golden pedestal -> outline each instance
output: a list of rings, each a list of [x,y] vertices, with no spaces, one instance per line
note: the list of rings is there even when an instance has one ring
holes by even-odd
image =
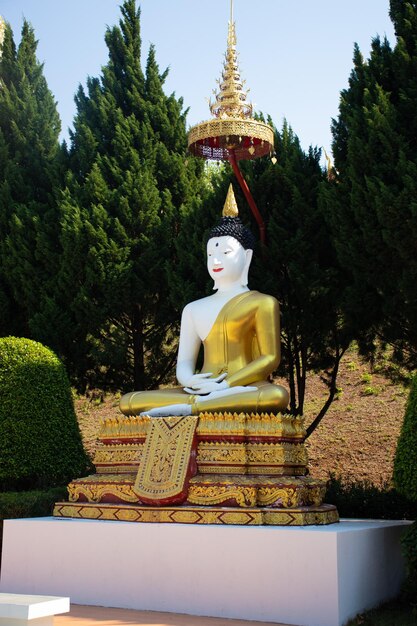
[[[288,415],[254,414],[203,413],[199,416],[158,418],[120,416],[104,420],[100,434],[100,443],[94,461],[98,474],[75,480],[68,486],[69,502],[56,503],[54,516],[144,522],[168,522],[209,524],[292,525],[326,524],[338,522],[336,507],[323,504],[326,487],[324,482],[307,476],[307,455],[304,444],[305,432],[302,419]]]

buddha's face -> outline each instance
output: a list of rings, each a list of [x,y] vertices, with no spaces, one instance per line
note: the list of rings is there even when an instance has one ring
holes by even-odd
[[[209,239],[207,246],[207,263],[208,271],[211,277],[215,282],[215,288],[229,287],[236,283],[243,284],[242,279],[247,283],[247,272],[252,254],[252,250],[245,250],[241,244],[232,236],[222,236]]]

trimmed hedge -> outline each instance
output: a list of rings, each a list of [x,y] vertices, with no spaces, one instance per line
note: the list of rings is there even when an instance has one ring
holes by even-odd
[[[3,520],[8,519],[31,517],[51,516],[55,502],[68,500],[68,496],[66,487],[55,487],[45,491],[13,492],[0,493],[0,558],[1,556],[2,540]]]
[[[65,484],[72,479],[87,474],[90,467],[90,463],[84,451],[73,404],[70,386],[63,364],[52,351],[41,344],[24,338],[8,337],[0,339],[0,491],[36,489]]]
[[[417,597],[417,522],[416,520],[404,534],[401,540],[402,545],[407,564],[407,578],[404,587],[404,591],[406,596],[415,600]]]
[[[394,465],[394,481],[397,489],[407,497],[412,500],[417,501],[417,375],[412,380],[412,381],[403,423],[400,436],[398,441]]]
[[[325,502],[336,506],[341,517],[348,518],[373,519],[406,519],[411,520],[417,518],[417,502],[411,501],[388,484],[378,487],[371,483],[366,481],[351,482],[342,480],[332,476],[329,481],[325,498]]]
[[[399,491],[417,504],[417,376],[413,376],[403,423],[397,447],[394,464],[394,483]],[[403,551],[407,562],[408,576],[405,585],[405,593],[410,597],[417,597],[417,521],[411,527],[404,535],[402,539]],[[413,518],[417,520],[417,513]]]
[[[340,517],[366,519],[402,519],[413,520],[417,519],[417,500],[411,500],[390,485],[378,487],[368,482],[344,482],[331,476],[326,494],[325,501],[337,506]],[[417,598],[417,522],[413,523],[402,535],[401,542],[403,551],[407,564],[407,578],[403,586],[403,598],[408,601]]]
[[[55,502],[60,501],[65,501],[69,498],[66,486],[60,486],[54,487],[44,491],[38,490],[19,492],[12,492],[0,493],[0,520],[30,517],[41,517],[51,515]]]

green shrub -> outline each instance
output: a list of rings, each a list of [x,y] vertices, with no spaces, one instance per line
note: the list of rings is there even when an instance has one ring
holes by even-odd
[[[397,447],[394,464],[394,481],[396,486],[399,491],[410,499],[417,503],[417,376],[414,376],[412,380],[403,423]],[[407,580],[405,584],[405,591],[410,597],[417,594],[417,525],[416,521],[411,528],[404,534],[402,541],[403,550],[407,562],[408,574]],[[417,519],[417,515],[414,515],[414,519]]]
[[[0,490],[20,490],[46,487],[63,484],[78,476],[84,475],[89,470],[89,461],[84,451],[74,409],[69,382],[63,365],[53,352],[41,344],[24,338],[7,337],[0,339]]]
[[[341,517],[369,519],[415,519],[417,515],[417,502],[412,502],[388,484],[378,487],[367,481],[343,481],[332,476],[329,481],[325,501],[336,506]]]
[[[325,501],[337,507],[340,517],[345,518],[374,519],[404,519],[411,520],[417,518],[417,501],[412,501],[388,484],[378,487],[366,481],[356,482],[342,482],[339,478],[332,477],[329,481]],[[407,578],[403,590],[405,600],[410,600],[417,595],[417,526],[415,522],[411,527],[404,532],[401,540],[403,551],[407,564]],[[387,622],[400,624],[400,622]]]
[[[67,500],[68,495],[66,486],[60,486],[41,491],[37,490],[18,492],[12,492],[0,493],[0,520],[17,518],[46,516],[51,514],[56,501]]]
[[[398,441],[394,464],[394,481],[397,489],[411,500],[417,501],[417,375],[412,380],[401,433]]]
[[[404,534],[401,541],[403,550],[407,565],[407,578],[405,582],[404,591],[406,596],[412,598],[417,598],[417,522],[414,523]]]
[[[30,517],[41,517],[51,515],[53,509],[54,503],[58,501],[67,500],[68,495],[66,487],[55,487],[45,491],[13,492],[0,493],[0,556],[1,558],[2,536],[3,519],[8,519]]]

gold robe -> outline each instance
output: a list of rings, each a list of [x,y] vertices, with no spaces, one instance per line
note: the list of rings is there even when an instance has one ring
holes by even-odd
[[[288,403],[288,391],[283,387],[267,382],[267,378],[276,368],[280,361],[280,340],[279,305],[274,297],[254,291],[249,291],[234,297],[223,306],[203,344],[204,348],[204,364],[201,372],[211,372],[214,377],[227,371],[226,380],[231,388],[238,386],[251,386],[257,389],[214,398],[188,394],[181,388],[176,388],[153,391],[131,392],[122,397],[120,404],[121,411],[127,415],[136,415],[153,408],[175,404],[190,404],[194,415],[202,411],[261,412],[269,411],[276,412],[284,410]]]

